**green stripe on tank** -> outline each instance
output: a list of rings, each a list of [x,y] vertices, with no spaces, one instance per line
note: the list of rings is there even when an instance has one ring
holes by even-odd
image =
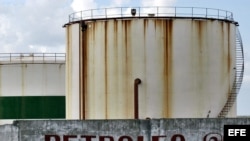
[[[0,119],[53,119],[55,118],[60,119],[64,119],[65,117],[65,96],[20,96],[6,97],[2,96],[1,98],[0,96]]]

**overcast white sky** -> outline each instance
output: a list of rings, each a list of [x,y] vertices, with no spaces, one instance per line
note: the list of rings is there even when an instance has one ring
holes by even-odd
[[[245,59],[245,73],[242,88],[238,97],[238,115],[250,115],[250,94],[248,94],[250,82],[250,69],[249,71],[250,63],[249,51],[250,41],[249,37],[250,35],[250,29],[249,31],[250,21],[249,16],[250,10],[249,6],[250,2],[249,0],[239,0],[241,1],[233,0],[59,0],[0,0],[0,53],[21,52],[65,52],[65,33],[63,25],[68,22],[68,16],[71,12],[103,7],[132,6],[178,6],[199,7],[216,8],[230,11],[234,13],[234,19],[239,22],[240,26],[239,27],[243,39]]]

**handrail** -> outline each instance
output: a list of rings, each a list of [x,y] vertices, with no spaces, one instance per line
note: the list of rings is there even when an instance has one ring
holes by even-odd
[[[64,63],[66,59],[66,53],[0,53],[0,64],[5,64],[22,63]]]
[[[200,18],[209,18],[225,20],[234,21],[233,18],[233,13],[225,10],[211,8],[193,7],[165,7],[153,6],[151,7],[117,7],[107,8],[93,9],[76,12],[73,13],[69,15],[69,23],[84,20],[99,19],[116,18],[137,17],[179,17]],[[131,12],[132,9],[135,9],[135,15],[132,15]]]
[[[240,33],[238,28],[236,28],[236,46],[235,50],[236,56],[235,76],[233,86],[230,93],[228,94],[230,94],[224,106],[218,116],[220,118],[225,118],[228,114],[231,109],[237,98],[237,96],[241,87],[242,81],[243,83],[244,67],[244,58],[243,45]]]

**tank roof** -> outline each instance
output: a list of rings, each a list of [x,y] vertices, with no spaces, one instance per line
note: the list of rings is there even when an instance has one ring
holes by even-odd
[[[195,7],[162,7],[156,6],[158,7],[119,7],[107,8],[93,9],[76,12],[69,15],[69,23],[79,22],[80,21],[97,20],[114,19],[135,18],[183,18],[202,19],[214,19],[223,20],[235,23],[237,25],[238,23],[234,21],[232,12],[224,10],[211,8]]]

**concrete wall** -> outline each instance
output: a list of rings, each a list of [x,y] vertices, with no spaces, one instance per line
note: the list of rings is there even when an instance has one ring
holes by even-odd
[[[11,125],[1,125],[0,128],[0,137],[2,141],[18,141],[18,127]]]
[[[87,120],[83,121],[77,120],[62,120],[54,121],[50,120],[26,121],[16,121],[11,125],[4,125],[0,126],[0,134],[1,140],[8,141],[84,141],[82,140],[91,141],[161,141],[206,141],[213,140],[222,141],[223,137],[223,129],[224,125],[243,125],[250,124],[250,118],[245,118],[211,119],[207,118],[205,119],[163,119],[141,120]]]

